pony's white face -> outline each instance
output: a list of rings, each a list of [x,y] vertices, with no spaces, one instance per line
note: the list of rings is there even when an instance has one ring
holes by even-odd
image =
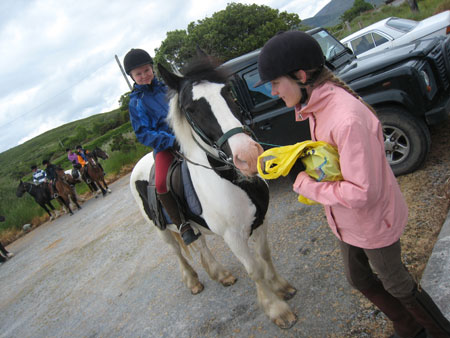
[[[228,88],[223,84],[207,82],[202,82],[192,86],[192,101],[199,103],[199,107],[203,107],[197,114],[200,118],[198,123],[200,127],[210,139],[216,142],[219,138],[227,132],[233,129],[242,127],[242,123],[236,118],[237,108],[229,93]],[[225,145],[223,149],[233,160],[234,165],[246,176],[254,176],[257,172],[256,164],[258,156],[263,152],[263,148],[247,134],[242,132],[231,136],[228,140],[228,147]]]
[[[203,153],[208,152],[208,161],[219,162],[226,157],[226,162],[233,161],[235,167],[247,176],[254,176],[257,172],[257,158],[263,151],[262,147],[244,132],[243,125],[239,120],[240,112],[230,93],[229,88],[225,85],[226,81],[224,75],[217,71],[216,66],[207,60],[200,59],[196,62],[192,62],[187,69],[184,76],[175,75],[162,66],[158,65],[159,71],[165,82],[174,94],[170,102],[170,111],[168,117],[169,122],[183,150],[186,154],[194,149],[202,148]],[[210,157],[211,153],[216,154],[215,159]],[[223,161],[215,166],[223,165]],[[199,148],[197,143],[202,144]]]

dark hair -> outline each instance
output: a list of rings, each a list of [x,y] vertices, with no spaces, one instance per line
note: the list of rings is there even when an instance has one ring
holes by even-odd
[[[31,168],[31,170],[37,169],[37,166],[36,165],[32,165]]]
[[[42,164],[45,165],[51,162],[48,161],[50,160],[44,159],[46,160],[43,160]]]

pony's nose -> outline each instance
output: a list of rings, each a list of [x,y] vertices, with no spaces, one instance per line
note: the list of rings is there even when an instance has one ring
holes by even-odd
[[[258,143],[251,140],[251,142],[248,142],[246,147],[235,153],[233,157],[233,161],[236,167],[245,175],[249,176],[253,176],[257,174],[257,160],[259,155],[263,153],[263,148]]]

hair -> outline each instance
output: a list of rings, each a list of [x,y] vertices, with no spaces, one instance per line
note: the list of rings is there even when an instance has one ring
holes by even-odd
[[[324,66],[317,76],[316,80],[314,82],[311,86],[312,88],[317,87],[327,82],[331,82],[339,87],[343,89],[353,96],[366,106],[372,113],[376,115],[374,108],[364,101],[354,90],[349,87],[347,83],[342,80],[338,77],[330,70]],[[308,78],[315,75],[318,70],[307,70],[306,73]],[[296,82],[303,86],[305,85],[296,78]]]

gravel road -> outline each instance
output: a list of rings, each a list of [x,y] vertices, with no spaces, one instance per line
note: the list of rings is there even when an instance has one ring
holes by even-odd
[[[327,337],[371,337],[384,336],[391,332],[390,324],[372,307],[363,301],[359,294],[351,289],[345,280],[337,242],[328,227],[321,206],[306,207],[299,204],[287,178],[270,183],[269,236],[275,264],[279,272],[298,289],[297,294],[289,303],[299,318],[297,324],[289,330],[281,330],[269,321],[257,305],[255,289],[244,269],[219,237],[208,237],[209,246],[217,259],[230,269],[238,280],[236,284],[226,288],[210,279],[202,268],[195,252],[193,265],[206,289],[196,297],[183,285],[176,260],[159,237],[153,226],[146,223],[139,213],[129,190],[129,174],[111,185],[112,193],[103,198],[87,200],[73,216],[65,215],[42,225],[10,245],[8,249],[15,253],[15,257],[0,266],[0,337]],[[432,154],[428,163],[418,174],[441,165],[444,171],[449,169],[449,157],[436,156],[438,162],[434,163]],[[427,193],[427,202],[431,203],[439,184],[430,189],[422,179],[421,184],[427,192],[415,191],[414,195]],[[439,151],[448,152],[448,142],[444,141]],[[448,141],[448,128],[442,126],[438,133],[445,134]],[[438,212],[447,215],[444,206]]]

